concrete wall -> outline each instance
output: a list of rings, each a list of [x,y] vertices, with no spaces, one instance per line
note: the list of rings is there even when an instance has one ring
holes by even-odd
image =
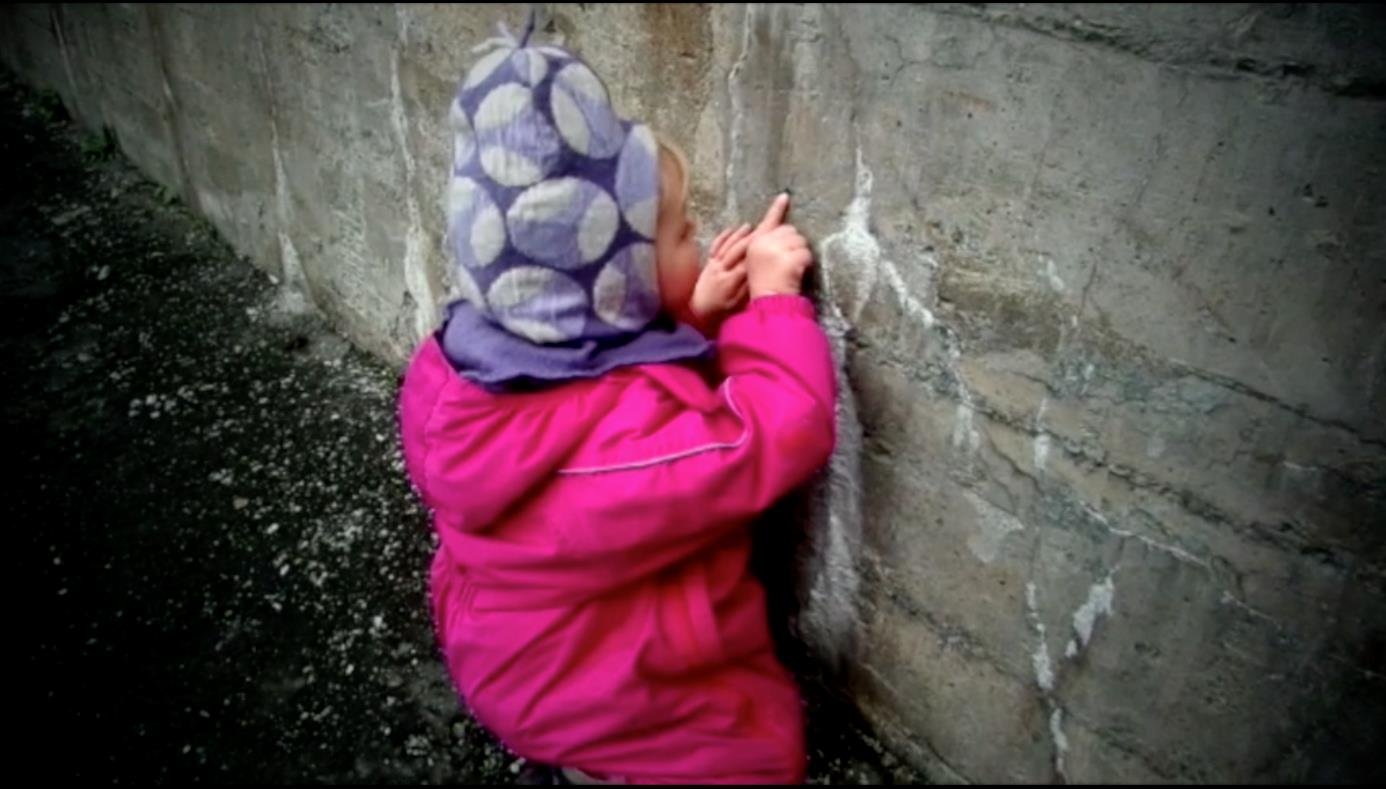
[[[679,138],[695,162],[694,203],[710,224],[755,216],[779,186],[795,188],[795,219],[818,243],[823,311],[844,372],[843,448],[810,503],[797,626],[895,749],[944,781],[1225,781],[1365,778],[1385,737],[1386,543],[1386,328],[1386,50],[1379,42],[1386,16],[1365,7],[1216,5],[604,6],[548,5],[539,36],[576,47],[607,77],[619,105]],[[113,127],[126,154],[206,215],[238,250],[282,281],[287,299],[324,312],[352,340],[397,364],[434,321],[450,287],[438,220],[448,152],[446,103],[477,42],[523,17],[522,6],[106,6],[8,6],[3,13],[3,61],[34,84],[56,89],[84,124]]]

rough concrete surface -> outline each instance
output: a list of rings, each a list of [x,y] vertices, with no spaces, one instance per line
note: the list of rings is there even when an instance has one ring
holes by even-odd
[[[1363,4],[946,4],[898,5],[542,5],[539,36],[578,48],[606,78],[617,105],[674,136],[694,161],[693,200],[709,236],[720,224],[752,218],[778,188],[794,188],[794,220],[816,243],[818,296],[843,379],[839,452],[822,481],[771,516],[783,526],[761,551],[782,631],[809,647],[809,666],[860,708],[891,750],[938,781],[1348,781],[1376,776],[1385,720],[1386,524],[1386,53],[1383,12]],[[53,90],[87,130],[108,128],[118,149],[278,283],[264,298],[321,317],[357,347],[397,367],[449,297],[450,279],[438,221],[448,150],[446,104],[475,44],[525,15],[521,5],[7,6],[0,56],[27,83]],[[792,574],[773,559],[798,551]],[[45,271],[34,262],[14,288]]]

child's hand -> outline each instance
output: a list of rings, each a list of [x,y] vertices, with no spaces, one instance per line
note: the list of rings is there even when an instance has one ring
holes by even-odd
[[[800,295],[803,274],[812,263],[812,253],[805,238],[791,225],[782,223],[789,206],[789,195],[781,194],[774,202],[751,238],[746,253],[746,270],[749,298],[754,299],[761,296],[783,294]]]
[[[732,230],[724,231],[716,237],[710,248],[708,260],[699,275],[690,302],[690,310],[698,324],[709,334],[721,319],[744,304],[749,296],[744,258],[754,230],[748,224]]]

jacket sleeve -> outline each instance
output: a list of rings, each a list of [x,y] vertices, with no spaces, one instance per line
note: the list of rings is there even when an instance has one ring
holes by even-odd
[[[725,378],[718,393],[723,405],[713,413],[683,415],[707,423],[693,425],[694,436],[706,435],[707,441],[665,458],[623,466],[565,470],[563,484],[592,485],[582,498],[599,503],[572,515],[564,531],[565,548],[574,558],[601,559],[621,577],[660,568],[714,541],[770,507],[778,499],[807,480],[826,463],[834,447],[836,382],[828,340],[816,322],[812,303],[800,296],[762,296],[723,324],[719,338],[719,368]],[[724,428],[729,419],[740,423],[739,437]]]

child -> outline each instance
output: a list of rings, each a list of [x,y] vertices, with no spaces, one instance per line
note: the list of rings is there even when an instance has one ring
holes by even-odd
[[[430,588],[437,630],[450,673],[474,716],[515,752],[534,762],[571,768],[599,781],[641,783],[802,782],[805,768],[802,710],[796,685],[773,653],[762,589],[748,571],[751,520],[825,464],[833,447],[835,383],[828,345],[799,286],[812,257],[802,236],[783,221],[789,196],[777,197],[761,224],[720,234],[702,270],[686,203],[689,175],[684,159],[645,127],[617,118],[601,80],[569,51],[511,40],[483,57],[466,76],[451,112],[456,135],[447,229],[463,298],[451,305],[442,328],[424,341],[408,367],[399,401],[407,471],[430,510],[441,542],[432,566]],[[698,365],[717,371],[711,386]]]

